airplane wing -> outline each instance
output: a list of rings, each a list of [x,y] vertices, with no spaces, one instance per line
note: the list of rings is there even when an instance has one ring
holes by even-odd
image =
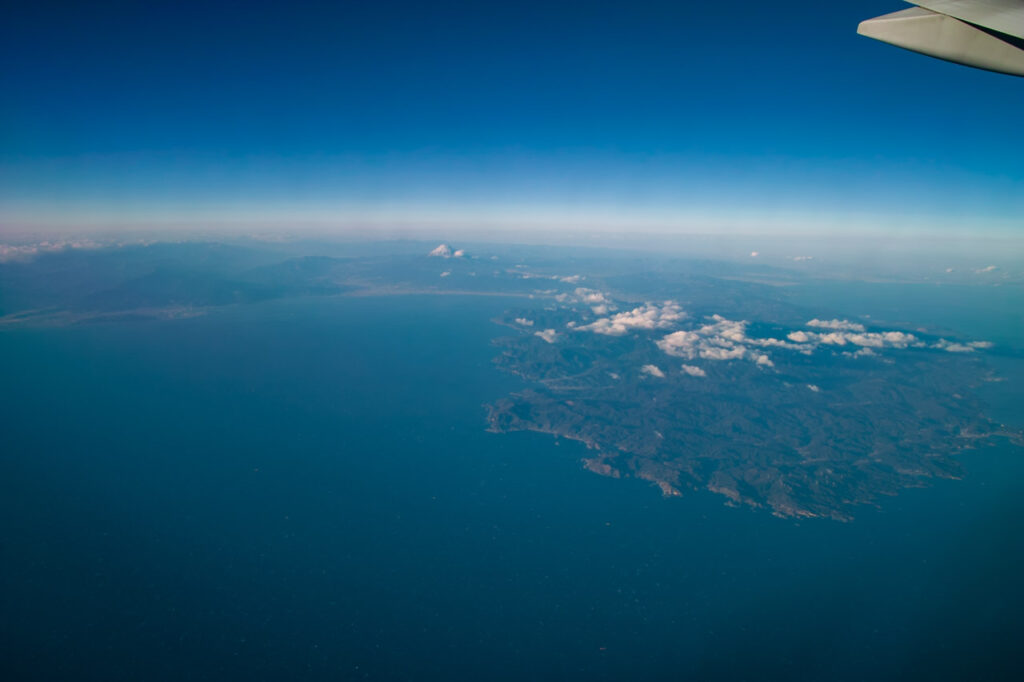
[[[991,71],[1024,77],[1024,0],[908,0],[915,7],[860,22],[858,34],[910,50],[948,61]]]

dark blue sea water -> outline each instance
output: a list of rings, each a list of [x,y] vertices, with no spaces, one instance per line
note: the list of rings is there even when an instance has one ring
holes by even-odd
[[[702,493],[666,500],[644,482],[607,480],[579,468],[582,446],[536,434],[485,433],[483,404],[519,387],[518,381],[491,368],[493,317],[509,305],[504,299],[448,296],[302,300],[235,308],[195,319],[0,331],[0,410],[3,432],[0,483],[2,533],[0,662],[6,679],[116,680],[331,679],[438,680],[469,679],[745,679],[749,680],[1018,679],[1024,584],[1024,453],[1004,444],[965,455],[966,478],[904,493],[849,523],[792,521],[723,506],[721,497]]]

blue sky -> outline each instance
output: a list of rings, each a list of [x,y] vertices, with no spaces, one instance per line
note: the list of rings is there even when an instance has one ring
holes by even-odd
[[[849,3],[560,2],[556,3],[109,3],[73,8],[24,3],[7,9],[1,22],[0,229],[8,231],[231,226],[243,229],[409,225],[427,230],[440,225],[701,232],[977,231],[1017,235],[1024,229],[1024,82],[937,61],[856,36],[857,21],[906,6],[896,0]]]

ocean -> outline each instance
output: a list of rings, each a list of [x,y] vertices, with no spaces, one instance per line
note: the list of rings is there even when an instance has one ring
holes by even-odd
[[[489,321],[511,305],[508,298],[480,296],[382,296],[297,299],[226,308],[198,318],[0,330],[4,454],[0,459],[2,542],[0,652],[5,679],[330,680],[714,679],[745,680],[1019,679],[1018,649],[1024,598],[1024,451],[1002,442],[963,455],[964,478],[909,491],[858,512],[853,523],[787,520],[724,505],[722,497],[700,491],[669,500],[644,481],[606,479],[582,470],[583,445],[535,433],[489,434],[483,405],[524,385],[491,366],[501,328]],[[1021,373],[985,389],[995,412],[1012,419]],[[1020,372],[1020,361],[1009,359],[1004,371]]]

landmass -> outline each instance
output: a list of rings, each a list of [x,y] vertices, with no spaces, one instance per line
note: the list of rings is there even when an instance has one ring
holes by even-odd
[[[498,339],[497,367],[525,379],[530,387],[487,406],[490,430],[501,433],[526,429],[582,442],[593,452],[582,461],[587,470],[609,477],[633,477],[649,481],[670,497],[689,489],[703,489],[724,496],[730,504],[760,508],[782,517],[824,517],[847,522],[857,507],[938,478],[959,478],[958,454],[1003,435],[1022,443],[1021,435],[988,420],[972,389],[991,376],[978,356],[992,345],[982,341],[953,340],[899,329],[878,329],[845,319],[806,319],[800,324],[731,319],[717,314],[692,314],[673,300],[626,304],[599,290],[580,289],[545,310],[513,310],[497,322],[516,332]]]
[[[523,378],[523,389],[488,405],[488,427],[495,432],[530,430],[579,441],[591,450],[582,465],[599,475],[645,479],[671,497],[696,488],[722,495],[729,503],[763,509],[780,516],[850,519],[857,507],[935,479],[960,476],[959,453],[1002,436],[1023,443],[1021,435],[988,420],[974,390],[980,382],[998,380],[984,365],[991,344],[944,329],[926,330],[864,317],[850,319],[824,309],[809,310],[791,303],[786,292],[818,283],[803,256],[784,268],[759,258],[748,264],[574,248],[396,243],[379,244],[265,243],[252,239],[243,244],[195,243],[112,244],[51,242],[0,247],[0,329],[177,319],[213,314],[219,309],[295,297],[422,295],[492,296],[522,306],[496,320],[509,332],[497,340],[497,368]],[[1019,280],[984,267],[972,276],[1008,286],[1019,286]]]

